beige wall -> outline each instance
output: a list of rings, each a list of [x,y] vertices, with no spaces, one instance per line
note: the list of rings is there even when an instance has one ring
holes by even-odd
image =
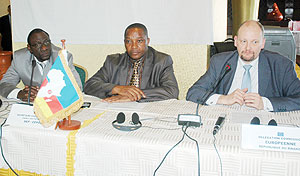
[[[153,45],[149,44],[159,51],[164,52],[172,56],[174,63],[174,70],[179,86],[180,92],[179,99],[185,99],[186,94],[188,89],[199,77],[205,73],[207,65],[208,54],[208,46],[206,45],[189,44],[167,45]],[[105,59],[108,54],[121,53],[125,51],[124,46],[122,45],[74,45],[68,44],[67,49],[74,55],[74,62],[83,66],[87,68],[88,72],[88,77],[90,77],[102,66]],[[226,38],[227,14],[227,1],[221,0],[214,0],[213,5],[213,15],[214,23],[213,21],[214,31],[213,29],[214,37],[214,41],[221,41]],[[16,50],[26,46],[26,43],[14,43],[14,50]]]
[[[188,89],[206,70],[207,49],[207,45],[154,45],[153,47],[158,50],[167,53],[172,56],[174,63],[175,76],[176,76],[180,89],[180,93],[179,98],[184,99]],[[88,72],[88,77],[90,77],[97,72],[103,64],[108,54],[121,53],[125,51],[124,46],[122,45],[67,45],[67,50],[73,54],[74,59],[74,63],[79,64],[87,68]],[[15,43],[14,48],[19,49],[26,46],[26,43]]]
[[[8,14],[7,9],[8,5],[10,4],[10,0],[0,0],[0,16],[2,16]]]

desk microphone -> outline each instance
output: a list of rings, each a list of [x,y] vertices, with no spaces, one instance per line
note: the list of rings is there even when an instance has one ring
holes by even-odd
[[[214,130],[213,131],[213,135],[216,135],[217,133],[220,129],[224,123],[225,117],[225,115],[220,115],[222,116],[218,117],[218,119],[215,124]]]
[[[209,98],[213,91],[215,91],[215,90],[220,83],[228,72],[232,69],[231,68],[230,64],[226,63],[228,64],[225,63],[225,66],[222,71],[216,82],[214,84],[206,93],[203,97],[202,101],[198,99],[198,104],[204,105],[208,98]]]
[[[33,77],[34,69],[36,65],[36,62],[33,58],[32,63],[32,69],[30,83],[28,97],[28,104],[30,104],[31,89]]]

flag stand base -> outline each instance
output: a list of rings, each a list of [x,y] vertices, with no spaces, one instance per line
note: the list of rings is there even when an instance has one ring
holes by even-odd
[[[61,121],[57,122],[57,123],[56,127],[57,126],[62,130],[76,130],[80,128],[81,124],[81,122],[76,120],[71,120],[71,116],[68,116],[68,119],[65,118]]]

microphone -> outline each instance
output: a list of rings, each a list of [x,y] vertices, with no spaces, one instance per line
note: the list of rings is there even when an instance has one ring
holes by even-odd
[[[220,115],[222,116],[218,117],[218,119],[215,124],[214,130],[213,131],[213,135],[216,135],[217,133],[220,129],[224,123],[225,117],[227,115]]]
[[[206,92],[206,93],[203,97],[202,101],[201,102],[198,98],[198,104],[204,105],[204,104],[210,96],[212,93],[217,87],[223,79],[227,73],[231,70],[231,65],[227,63],[224,64],[225,66],[222,71],[216,82],[214,84],[210,89],[210,90]]]
[[[254,117],[251,121],[250,124],[256,125],[260,125],[260,119],[258,117]]]
[[[28,95],[28,104],[30,104],[30,100],[31,90],[33,75],[35,66],[36,66],[36,62],[34,58],[32,61],[32,70],[31,74],[30,85]]]

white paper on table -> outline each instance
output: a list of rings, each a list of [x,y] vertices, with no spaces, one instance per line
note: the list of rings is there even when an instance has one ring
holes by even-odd
[[[25,104],[13,104],[11,108],[10,113],[7,119],[6,124],[7,125],[21,127],[33,128],[46,129],[54,130],[55,126],[55,125],[52,126],[48,128],[43,127],[40,122],[38,118],[36,117],[34,113],[33,106],[32,106]]]

